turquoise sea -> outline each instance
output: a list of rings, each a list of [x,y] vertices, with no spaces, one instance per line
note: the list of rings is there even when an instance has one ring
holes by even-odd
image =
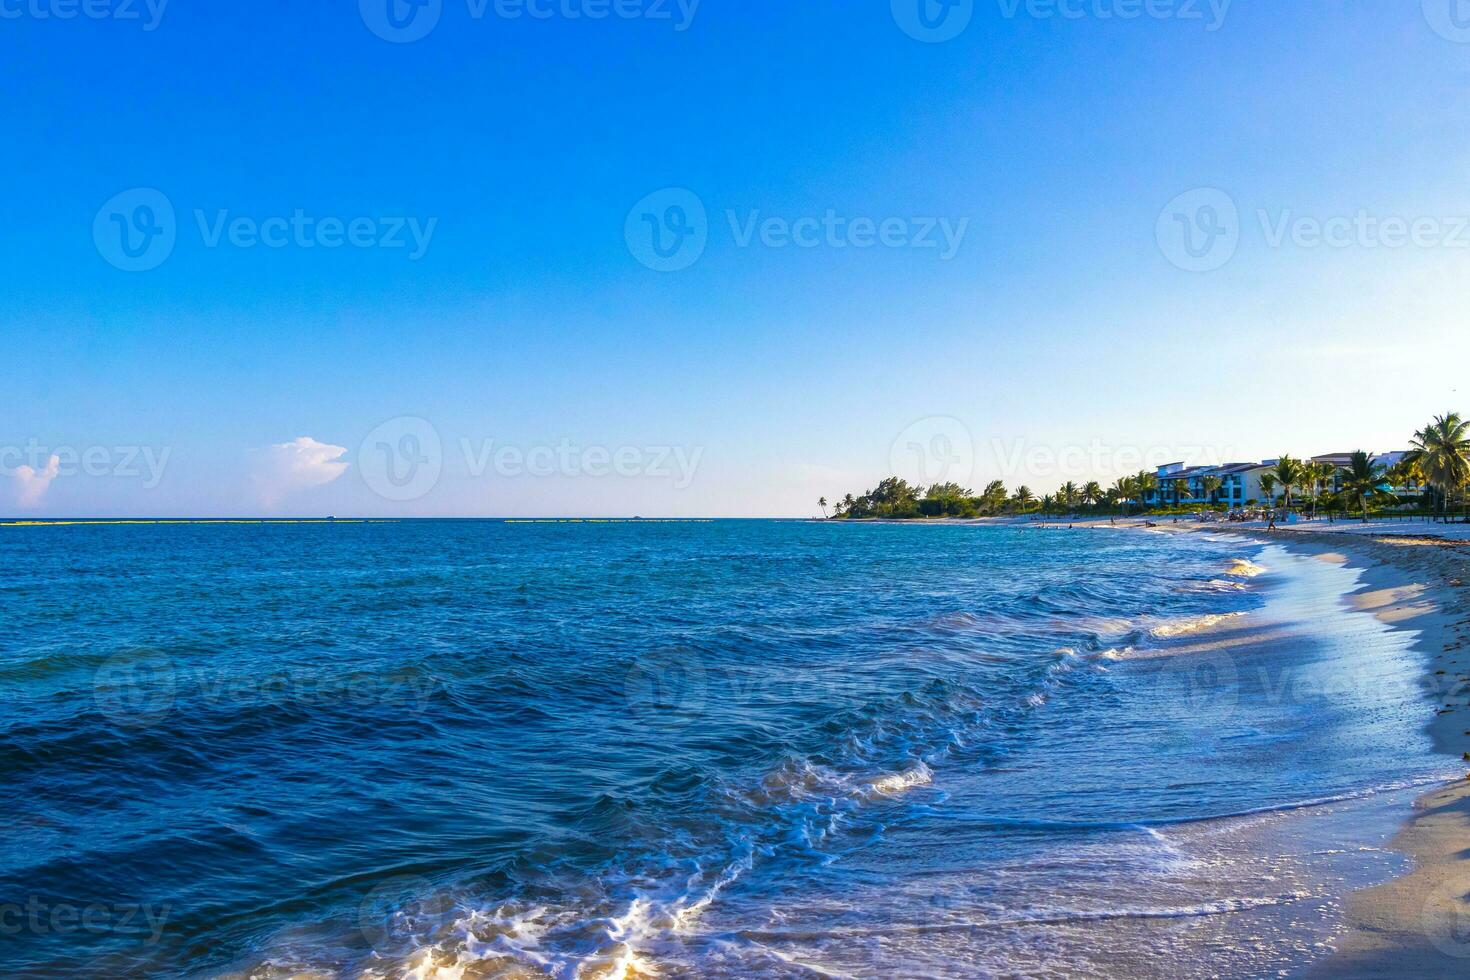
[[[1359,573],[1236,537],[1086,530],[757,521],[581,523],[429,522],[1,527],[0,756],[8,832],[0,837],[0,974],[9,977],[697,977],[1290,976],[1326,952],[1344,891],[1402,869],[1383,843],[1417,792],[1448,773],[1420,730],[1427,713],[1413,637],[1342,607]]]

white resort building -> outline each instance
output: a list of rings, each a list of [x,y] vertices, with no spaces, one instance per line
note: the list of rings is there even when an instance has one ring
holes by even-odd
[[[1189,466],[1182,462],[1160,466],[1157,471],[1157,488],[1145,494],[1145,503],[1150,506],[1167,506],[1203,503],[1237,508],[1271,502],[1281,497],[1281,488],[1277,488],[1272,496],[1262,490],[1261,478],[1274,470],[1280,460],[1270,459],[1258,463],[1244,462],[1213,466]],[[1352,453],[1334,453],[1311,458],[1309,462],[1331,464],[1335,469],[1333,480],[1323,489],[1334,494],[1340,491],[1342,474],[1350,466]],[[1386,469],[1398,465],[1408,453],[1402,451],[1374,455],[1373,463]],[[1394,494],[1415,496],[1424,491],[1416,482],[1391,487]],[[1219,480],[1218,490],[1207,491],[1207,479],[1211,487]]]
[[[1146,501],[1151,507],[1193,503],[1223,504],[1229,507],[1242,507],[1253,501],[1260,502],[1265,498],[1261,488],[1260,477],[1273,469],[1279,461],[1270,460],[1258,463],[1234,463],[1221,466],[1200,466],[1190,467],[1181,462],[1159,467],[1157,475],[1158,488],[1146,495]],[[1220,481],[1218,490],[1208,493],[1206,480],[1212,477]]]

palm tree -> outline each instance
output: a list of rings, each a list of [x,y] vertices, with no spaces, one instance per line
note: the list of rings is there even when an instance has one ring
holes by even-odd
[[[1415,433],[1411,450],[1406,459],[1440,495],[1439,506],[1446,519],[1451,495],[1470,482],[1470,424],[1456,412],[1437,417],[1426,428]]]
[[[1278,462],[1272,474],[1284,493],[1284,504],[1287,510],[1291,510],[1293,489],[1301,483],[1303,478],[1303,466],[1301,462],[1289,456],[1283,456]]]
[[[1069,481],[1062,486],[1058,492],[1058,496],[1062,504],[1069,509],[1074,508],[1081,492],[1074,482]]]
[[[1148,494],[1159,490],[1159,482],[1156,474],[1145,470],[1133,477],[1135,491],[1137,495],[1140,511],[1144,509]]]
[[[1090,481],[1082,488],[1081,495],[1083,504],[1090,507],[1096,507],[1102,500],[1104,496],[1104,491],[1098,482],[1094,481]]]
[[[1127,505],[1134,495],[1135,489],[1134,479],[1130,477],[1124,477],[1117,480],[1111,492],[1122,505],[1125,512]]]
[[[1361,509],[1363,522],[1366,523],[1368,518],[1368,501],[1370,497],[1383,497],[1392,500],[1396,499],[1391,493],[1383,488],[1386,477],[1386,468],[1374,464],[1371,456],[1362,450],[1351,454],[1349,465],[1344,471],[1342,482],[1342,493],[1350,499],[1356,500]]]
[[[1406,456],[1393,466],[1389,467],[1386,474],[1392,485],[1407,489],[1418,487],[1422,479],[1417,464]]]
[[[1180,502],[1181,498],[1194,498],[1194,493],[1187,479],[1177,479],[1169,482],[1171,482],[1176,505]]]
[[[823,513],[824,519],[828,518],[827,517],[826,509],[828,505],[828,499],[823,495],[819,500],[819,506]]]
[[[1312,495],[1312,518],[1316,518],[1323,485],[1331,482],[1336,472],[1336,467],[1326,462],[1314,462],[1303,465],[1304,481],[1308,486],[1304,488]]]
[[[1035,499],[1034,495],[1029,487],[1023,485],[1018,487],[1013,496],[1012,500],[1019,510],[1023,512],[1028,509]]]
[[[1218,502],[1218,493],[1222,488],[1224,483],[1223,478],[1216,476],[1205,476],[1201,478],[1201,488],[1204,496],[1207,502],[1213,504]]]
[[[1275,493],[1278,483],[1277,479],[1273,474],[1268,472],[1261,475],[1259,482],[1262,492],[1266,495],[1268,505],[1274,506],[1276,497]]]

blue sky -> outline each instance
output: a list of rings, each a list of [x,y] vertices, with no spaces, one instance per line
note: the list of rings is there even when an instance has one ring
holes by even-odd
[[[102,17],[59,18],[68,0],[6,0],[0,25],[6,80],[0,321],[11,355],[0,427],[0,513],[53,515],[810,515],[817,496],[860,490],[888,474],[1051,487],[1068,477],[1110,479],[1141,458],[1235,459],[1398,446],[1436,411],[1470,408],[1462,388],[1470,340],[1460,315],[1470,280],[1466,137],[1470,116],[1470,43],[1443,3],[1155,1],[1155,16],[1125,17],[1138,0],[991,1],[927,12],[957,36],[930,43],[902,29],[921,0],[776,4],[617,0],[627,17],[589,18],[598,0],[536,0],[543,17],[502,15],[522,8],[443,0],[426,36],[400,44],[373,33],[389,0],[323,4],[93,1]],[[649,268],[635,229],[668,225],[671,187],[703,207],[699,250],[676,272]],[[130,272],[116,237],[154,196],[172,208],[171,247],[151,269]],[[1205,235],[1223,200],[1228,233],[1192,260],[1169,230]],[[250,242],[299,214],[311,229],[274,247]],[[780,247],[785,229],[830,217],[839,230]],[[356,224],[363,244],[332,247],[331,223]],[[1394,220],[1418,231],[1394,248]]]

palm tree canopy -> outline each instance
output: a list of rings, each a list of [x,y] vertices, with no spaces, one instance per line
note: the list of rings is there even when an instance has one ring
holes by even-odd
[[[1297,487],[1302,482],[1304,474],[1303,463],[1285,454],[1280,460],[1271,474],[1274,478],[1275,484],[1283,489],[1289,506],[1293,488]]]
[[[1428,427],[1414,434],[1411,451],[1405,459],[1405,463],[1411,465],[1431,484],[1446,494],[1470,483],[1470,424],[1456,412],[1437,417]]]
[[[1386,498],[1390,501],[1396,499],[1385,487],[1387,479],[1385,468],[1374,464],[1372,457],[1367,452],[1357,451],[1351,455],[1349,465],[1344,469],[1342,479],[1343,493],[1358,503],[1362,508],[1366,517],[1368,499],[1373,497]]]

